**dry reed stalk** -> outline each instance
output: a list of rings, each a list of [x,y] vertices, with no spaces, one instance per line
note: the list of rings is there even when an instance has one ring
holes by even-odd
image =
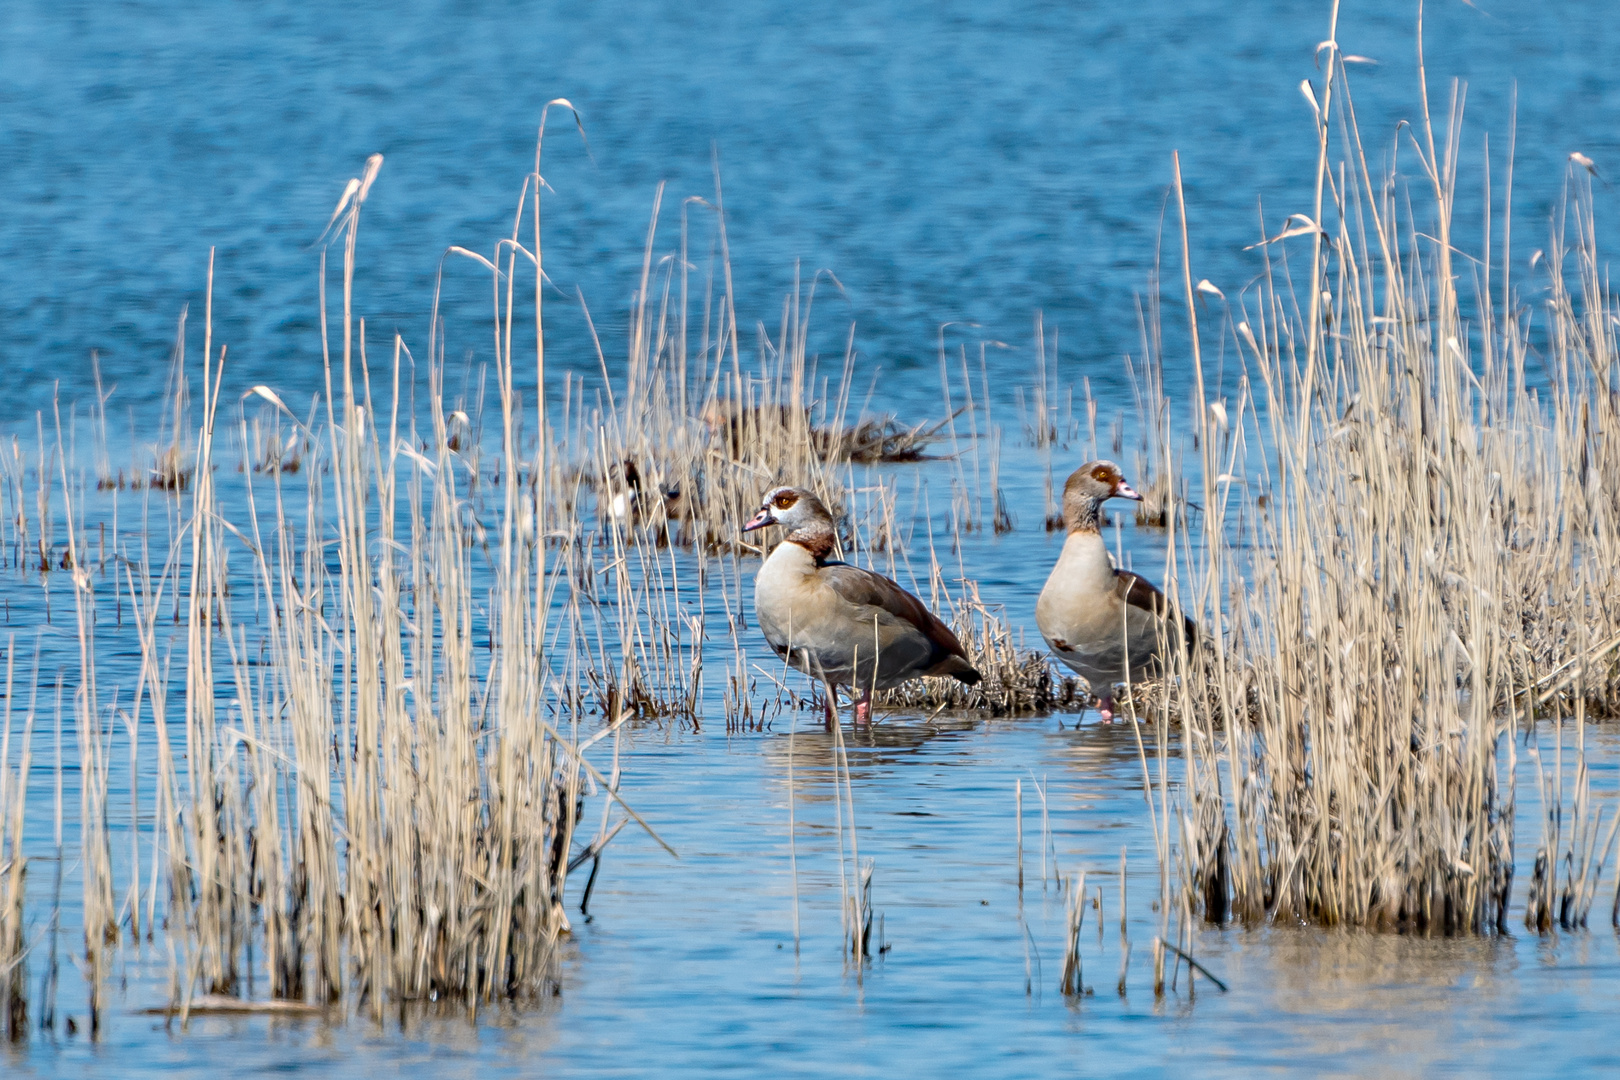
[[[1167,528],[1174,513],[1181,527],[1185,527],[1186,490],[1172,478],[1182,476],[1174,444],[1168,435],[1171,419],[1163,382],[1164,349],[1158,266],[1154,267],[1144,294],[1137,302],[1137,318],[1141,342],[1141,355],[1137,360],[1126,354],[1124,363],[1133,388],[1140,441],[1134,452],[1134,468],[1143,500],[1135,505],[1134,520],[1141,527]]]
[[[86,981],[88,985],[91,1038],[99,1037],[103,1009],[102,990],[111,968],[111,952],[119,937],[108,826],[107,789],[112,725],[108,723],[103,734],[96,675],[94,575],[82,550],[74,515],[74,503],[64,455],[59,455],[68,541],[68,565],[74,592],[79,652],[80,681],[74,697],[75,734],[80,776],[80,865]],[[63,441],[59,411],[56,417],[57,443]]]
[[[6,1040],[16,1042],[28,1038],[27,956],[29,952],[24,917],[27,862],[22,843],[27,787],[26,781],[31,763],[32,737],[35,714],[31,704],[24,718],[16,769],[11,766],[12,707],[14,702],[16,636],[11,634],[7,645],[5,729],[0,738],[0,1007]],[[37,662],[33,687],[37,690]]]

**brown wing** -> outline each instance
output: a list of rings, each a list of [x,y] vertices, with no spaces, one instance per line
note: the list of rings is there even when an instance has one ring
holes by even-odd
[[[951,655],[967,660],[967,655],[957,636],[917,598],[892,580],[869,570],[839,562],[828,562],[821,567],[819,576],[849,603],[877,607],[911,623],[929,639],[936,652],[936,663]]]
[[[1173,616],[1167,599],[1159,589],[1145,579],[1128,571],[1116,571],[1126,604],[1147,611],[1161,619],[1168,619]],[[1190,618],[1181,617],[1186,646],[1190,647],[1197,641],[1197,628]]]

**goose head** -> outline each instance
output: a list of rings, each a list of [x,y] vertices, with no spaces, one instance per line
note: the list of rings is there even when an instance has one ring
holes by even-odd
[[[1126,482],[1119,467],[1111,461],[1097,460],[1085,464],[1071,474],[1065,484],[1063,506],[1065,521],[1071,531],[1097,528],[1098,510],[1104,501],[1116,497],[1140,502],[1144,497]]]
[[[809,490],[782,485],[767,493],[755,516],[743,526],[743,532],[749,532],[773,525],[781,525],[791,535],[804,531],[831,531],[833,522],[824,504]]]

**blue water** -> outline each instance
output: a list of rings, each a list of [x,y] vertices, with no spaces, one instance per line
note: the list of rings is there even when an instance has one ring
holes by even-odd
[[[1620,999],[1620,944],[1607,928],[1540,938],[1513,922],[1505,937],[1449,940],[1290,928],[1203,930],[1195,954],[1230,985],[1224,995],[1203,981],[1154,999],[1150,948],[1158,883],[1135,743],[1124,727],[1061,730],[1053,719],[934,724],[896,717],[850,741],[850,769],[861,858],[876,860],[872,898],[888,949],[862,973],[840,959],[839,865],[830,745],[820,732],[741,737],[643,734],[626,753],[626,795],[682,854],[678,863],[645,838],[627,831],[609,852],[585,923],[574,909],[561,996],[538,1010],[486,1009],[478,1026],[459,1014],[395,1023],[197,1019],[184,1034],[154,1017],[115,1015],[103,1045],[68,1039],[2,1058],[21,1075],[188,1076],[302,1074],[333,1077],[403,1072],[451,1076],[1038,1076],[1065,1069],[1082,1075],[1357,1076],[1596,1075],[1620,1066],[1610,1030]],[[1088,893],[1102,889],[1102,921],[1089,909],[1080,939],[1088,996],[1073,1001],[1058,992],[1066,899],[1051,878],[1086,871]],[[151,955],[127,968],[135,1002],[162,1001],[167,959]],[[1119,848],[1130,854],[1127,993],[1120,997]],[[1046,785],[1054,860],[1043,883],[1037,781]],[[1013,781],[1023,781],[1025,889],[1018,891]],[[793,801],[800,951],[794,952],[795,879],[787,825]],[[1533,810],[1521,807],[1520,844],[1534,838]],[[1607,732],[1596,751],[1612,764],[1620,748]],[[1613,764],[1595,784],[1612,798]],[[1607,888],[1593,920],[1606,928]]]
[[[358,308],[382,334],[398,328],[420,354],[437,259],[450,243],[485,251],[508,230],[544,102],[566,96],[582,110],[591,156],[563,118],[547,143],[547,270],[556,283],[554,359],[595,371],[573,295],[582,290],[612,355],[622,335],[657,183],[667,181],[664,233],[672,249],[682,199],[713,196],[716,160],[724,182],[741,326],[775,325],[795,264],[836,272],[849,301],[824,300],[819,325],[834,356],[853,317],[862,356],[890,371],[933,364],[941,323],[969,342],[982,337],[1016,346],[993,354],[1015,372],[1028,368],[1034,312],[1045,311],[1075,382],[1083,373],[1128,405],[1117,358],[1139,346],[1132,297],[1148,283],[1175,151],[1182,153],[1196,270],[1232,295],[1258,271],[1261,203],[1268,231],[1308,205],[1316,150],[1300,80],[1322,81],[1311,52],[1327,35],[1328,4],[1149,0],[1141,4],[885,3],[856,5],[415,3],[376,9],[287,4],[11,1],[0,16],[0,187],[8,200],[0,235],[0,359],[11,379],[0,420],[27,419],[61,379],[69,398],[87,396],[92,351],[125,406],[158,394],[181,307],[200,315],[209,247],[218,248],[217,320],[234,362],[230,382],[313,390],[319,373],[314,239],[368,153],[387,156],[364,226]],[[1451,78],[1466,80],[1469,127],[1459,182],[1458,243],[1476,251],[1482,138],[1490,134],[1497,196],[1517,88],[1516,264],[1545,242],[1571,150],[1620,178],[1613,64],[1620,32],[1607,2],[1445,1],[1428,5],[1429,86],[1437,123],[1444,124]],[[1411,0],[1346,2],[1339,34],[1345,52],[1378,60],[1352,69],[1352,87],[1374,169],[1396,142],[1396,121],[1419,119]],[[487,285],[468,263],[452,278],[452,356],[486,348]],[[898,391],[933,405],[933,381],[897,380]],[[1616,191],[1598,188],[1600,229],[1608,237]]]
[[[596,361],[575,296],[583,293],[613,365],[622,343],[657,185],[666,181],[658,251],[674,249],[685,199],[723,187],[741,327],[776,326],[795,272],[833,271],[843,288],[820,290],[812,347],[838,358],[853,319],[864,379],[884,371],[882,406],[916,418],[938,414],[937,346],[987,342],[995,402],[1005,418],[1032,376],[1035,313],[1057,334],[1061,386],[1090,379],[1104,424],[1133,406],[1120,355],[1140,349],[1135,304],[1156,264],[1174,150],[1180,152],[1198,277],[1236,297],[1260,266],[1248,245],[1309,205],[1315,150],[1301,79],[1321,80],[1311,50],[1326,36],[1327,4],[1274,3],[733,5],[415,4],[379,12],[272,4],[8,3],[0,13],[0,364],[0,434],[28,433],[55,394],[82,415],[100,365],[115,441],[147,442],[181,310],[189,306],[188,347],[197,356],[209,247],[216,248],[215,339],[229,344],[225,400],[262,381],[300,402],[321,383],[315,242],[346,179],[375,151],[387,158],[362,226],[357,311],[422,352],[438,259],[450,243],[484,251],[508,231],[544,102],[563,95],[579,106],[590,147],[556,114],[546,142],[546,259],[553,363],[595,377]],[[167,955],[127,956],[106,1041],[44,1040],[0,1054],[7,1075],[423,1072],[491,1075],[1160,1074],[1471,1075],[1593,1071],[1618,1064],[1607,1030],[1620,998],[1620,948],[1611,932],[1444,942],[1276,928],[1203,932],[1197,950],[1233,987],[1153,999],[1147,956],[1158,877],[1135,742],[1124,730],[1061,727],[1073,717],[987,722],[898,716],[850,754],[855,812],[889,951],[863,973],[840,961],[837,845],[828,746],[814,733],[640,732],[626,759],[626,795],[683,853],[679,863],[629,831],[609,851],[588,924],[577,917],[560,998],[542,1009],[390,1026],[201,1019],[183,1034],[132,1011],[166,996]],[[1486,132],[1498,205],[1515,94],[1514,263],[1532,301],[1540,282],[1529,270],[1577,150],[1620,178],[1620,24],[1606,3],[1451,2],[1427,8],[1429,95],[1442,124],[1454,76],[1468,82],[1457,243],[1477,253]],[[1345,51],[1379,61],[1353,68],[1351,86],[1375,170],[1418,111],[1413,3],[1347,3],[1338,37]],[[992,598],[1024,626],[1056,543],[1039,529],[1040,465],[1009,421],[1004,473],[1021,529],[969,539],[961,556]],[[1064,899],[1039,877],[1040,820],[1031,785],[1048,777],[1056,864],[1103,886],[1104,932],[1088,912],[1085,961],[1095,995],[1072,1005],[1056,992]],[[450,363],[488,359],[487,280],[467,262],[450,271],[445,306]],[[1119,998],[1118,849],[1131,853],[1129,994]],[[6,579],[18,623],[31,631],[43,615],[37,582]],[[1020,901],[1013,845],[1012,786],[1024,781],[1026,884]],[[1614,792],[1615,733],[1598,732],[1597,790]],[[1617,190],[1594,187],[1600,244],[1613,240]],[[1163,537],[1123,528],[1123,554],[1155,558]],[[914,470],[942,506],[952,472],[938,463]],[[1165,375],[1172,398],[1184,389],[1172,318]],[[127,649],[109,652],[103,678],[131,681]],[[1533,855],[1535,824],[1520,827],[1520,862]],[[75,975],[64,967],[64,1012],[75,1011]],[[65,658],[74,646],[58,624],[49,638]]]

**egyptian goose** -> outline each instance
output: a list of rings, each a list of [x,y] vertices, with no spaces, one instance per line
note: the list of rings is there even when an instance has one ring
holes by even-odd
[[[611,498],[608,502],[608,514],[611,519],[628,525],[639,514],[641,495],[641,479],[639,469],[633,460],[626,459],[616,468]]]
[[[644,488],[641,473],[635,461],[627,458],[610,472],[612,494],[606,505],[608,517],[624,525],[640,524],[649,519],[654,519],[660,509],[665,518],[673,519],[679,516],[680,488],[658,485],[655,498]]]
[[[876,573],[831,559],[835,536],[833,519],[822,502],[808,490],[783,486],[769,492],[756,515],[743,528],[744,533],[779,524],[788,533],[764,561],[755,582],[755,617],[770,646],[795,668],[823,682],[827,689],[826,720],[829,731],[836,725],[835,696],[837,685],[849,685],[856,690],[855,720],[857,725],[869,723],[872,691],[889,688],[919,676],[951,676],[970,686],[981,681],[955,634],[915,597],[891,580]]]
[[[1063,664],[1086,679],[1097,696],[1101,721],[1111,723],[1114,715],[1113,684],[1144,678],[1157,669],[1163,624],[1172,617],[1163,594],[1143,577],[1116,569],[1099,529],[1101,504],[1112,497],[1142,501],[1112,461],[1092,461],[1069,475],[1063,493],[1063,515],[1067,533],[1063,549],[1036,603],[1036,622],[1047,644]],[[1180,631],[1189,646],[1197,633],[1190,620],[1181,619]],[[1173,622],[1168,633],[1172,640],[1177,633]]]

